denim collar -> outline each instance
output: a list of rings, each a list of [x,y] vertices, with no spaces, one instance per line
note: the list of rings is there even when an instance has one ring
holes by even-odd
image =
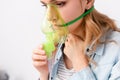
[[[94,41],[90,44],[91,45],[87,47],[85,52],[89,57],[93,54],[95,54],[101,56],[103,55],[105,47],[105,43],[102,43],[98,45],[97,46],[95,51],[92,51],[92,47],[94,46],[95,42],[95,40],[92,40]],[[106,38],[109,32],[107,32],[107,33],[103,35],[100,39],[101,42],[105,42],[106,40]]]
[[[104,52],[105,47],[105,43],[102,43],[98,45],[95,51],[96,54],[102,56]],[[105,42],[107,34],[106,34],[102,37],[101,37],[100,41],[103,42]]]

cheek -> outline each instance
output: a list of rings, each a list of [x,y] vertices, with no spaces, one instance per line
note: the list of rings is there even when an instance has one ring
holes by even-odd
[[[69,22],[69,21],[73,20],[79,16],[83,13],[83,8],[82,10],[81,3],[80,4],[79,0],[75,0],[77,1],[69,1],[68,4],[67,4],[62,8],[60,10],[61,15],[65,21],[65,22]]]
[[[72,9],[63,11],[61,14],[61,15],[65,22],[66,23],[72,20],[73,20],[82,14],[81,9],[80,11],[80,7],[79,9],[75,8],[74,10],[74,8]],[[75,23],[70,25],[68,28],[71,33],[73,31],[80,25],[81,21],[80,19],[79,21],[75,22]]]
[[[73,20],[82,14],[82,10],[81,12],[80,8],[75,8],[77,7],[74,8],[73,6],[72,8],[64,10],[61,11],[61,15],[65,22],[69,22],[69,21]]]
[[[72,3],[68,5],[61,9],[60,8],[60,13],[65,22],[66,23],[72,20],[73,20],[82,14],[83,14],[84,11],[81,9],[81,5],[78,3]],[[78,28],[78,25],[80,25],[81,20],[78,21],[71,25],[69,27],[70,30],[74,30],[77,26]],[[75,2],[75,1],[74,0],[74,2]],[[74,5],[74,6],[73,7],[73,5]]]

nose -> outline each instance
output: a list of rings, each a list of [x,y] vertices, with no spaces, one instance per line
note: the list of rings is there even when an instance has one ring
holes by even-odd
[[[55,22],[53,23],[57,22],[58,18],[57,14],[58,14],[57,10],[55,6],[48,5],[47,12],[47,17],[48,21]]]

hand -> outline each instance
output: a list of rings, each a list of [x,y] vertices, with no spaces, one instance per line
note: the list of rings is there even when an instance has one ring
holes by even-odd
[[[35,67],[40,73],[40,80],[48,80],[48,76],[49,72],[48,67],[47,54],[46,56],[44,49],[43,51],[43,47],[41,44],[38,48],[33,51],[32,60],[33,60],[33,64]]]
[[[65,43],[64,53],[72,63],[73,67],[75,71],[78,71],[88,66],[88,61],[85,54],[84,53],[84,44],[85,46],[84,41],[81,40],[78,36],[71,34],[69,34]]]

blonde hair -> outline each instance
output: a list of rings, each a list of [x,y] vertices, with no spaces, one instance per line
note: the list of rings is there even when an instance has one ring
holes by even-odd
[[[102,14],[95,9],[92,11],[92,12],[83,18],[82,22],[81,26],[82,24],[82,28],[81,29],[83,30],[81,30],[84,36],[85,37],[82,37],[85,42],[84,49],[86,49],[86,47],[92,43],[94,39],[95,43],[93,47],[94,51],[96,49],[97,45],[101,44],[102,42],[100,40],[102,36],[110,30],[116,31],[120,32],[120,28],[119,30],[116,25],[112,19],[111,19],[107,16],[103,14]]]

